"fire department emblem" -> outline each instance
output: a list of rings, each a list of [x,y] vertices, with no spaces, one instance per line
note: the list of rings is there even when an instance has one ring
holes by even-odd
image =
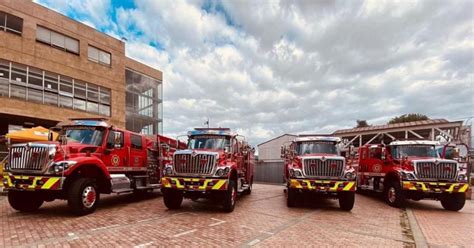
[[[323,156],[321,159],[322,162],[325,162],[326,158]]]
[[[192,151],[191,156],[194,157],[198,154],[194,151]]]
[[[114,155],[113,157],[112,155],[111,161],[113,166],[118,166],[120,161],[120,159],[118,155]]]
[[[382,170],[382,166],[379,164],[374,164],[372,168],[373,172],[377,172],[377,173],[381,171]]]

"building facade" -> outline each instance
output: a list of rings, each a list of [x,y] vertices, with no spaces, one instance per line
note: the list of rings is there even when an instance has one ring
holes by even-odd
[[[10,130],[34,126],[50,127],[70,118],[106,118],[114,125],[145,134],[157,134],[162,132],[162,72],[125,56],[125,42],[100,32],[90,27],[28,0],[0,0],[0,135],[4,135]]]

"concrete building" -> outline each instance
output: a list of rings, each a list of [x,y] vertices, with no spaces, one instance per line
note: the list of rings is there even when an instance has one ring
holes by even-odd
[[[46,127],[50,127],[69,118],[94,118],[101,117],[108,118],[112,124],[146,134],[162,133],[162,72],[126,57],[124,42],[28,0],[0,0],[0,135],[4,135],[10,130],[40,125]]]
[[[255,181],[261,182],[276,183],[283,183],[283,176],[284,166],[283,161],[281,158],[281,148],[284,144],[292,141],[296,136],[292,134],[284,134],[282,135],[257,145],[258,149],[258,159],[257,163],[255,167]]]

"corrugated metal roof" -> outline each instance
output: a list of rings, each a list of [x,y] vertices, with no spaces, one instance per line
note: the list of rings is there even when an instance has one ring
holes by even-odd
[[[333,133],[334,134],[354,133],[359,132],[373,131],[380,130],[392,129],[399,128],[417,126],[428,125],[439,124],[450,123],[448,120],[444,119],[433,119],[429,120],[418,121],[399,123],[393,124],[377,125],[366,127],[347,129],[338,130]]]

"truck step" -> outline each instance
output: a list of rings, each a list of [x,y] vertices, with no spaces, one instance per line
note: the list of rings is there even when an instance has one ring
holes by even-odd
[[[249,188],[249,185],[247,184],[243,184],[241,188],[239,190],[238,188],[238,193],[242,193],[243,192]]]
[[[120,189],[112,191],[114,193],[120,194],[125,193],[133,192],[133,189],[129,188],[130,189]]]
[[[161,186],[161,184],[149,184],[145,186],[141,186],[135,188],[139,190],[152,189],[159,189]]]

